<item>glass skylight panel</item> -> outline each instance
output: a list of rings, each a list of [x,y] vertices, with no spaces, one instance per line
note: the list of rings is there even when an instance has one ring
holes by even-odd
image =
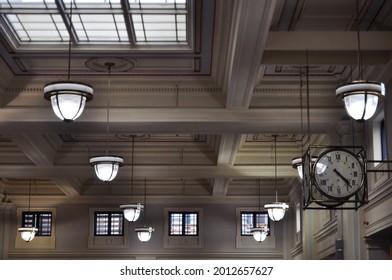
[[[132,20],[134,25],[136,37],[136,41],[157,42],[161,41],[164,42],[171,41],[178,42],[182,42],[186,41],[186,15],[166,14],[132,14]]]
[[[124,20],[124,18],[122,15],[108,14],[79,14],[73,18],[73,24],[77,34],[78,38],[81,42],[92,41],[128,41],[128,37]]]
[[[131,14],[136,38],[136,42],[187,42],[186,19],[187,13],[186,4],[186,0],[177,1],[175,0],[129,0]]]
[[[121,1],[119,0],[72,0],[73,6],[73,7],[77,9],[84,8],[91,8],[95,9],[110,8],[121,8]],[[63,0],[67,8],[71,8],[70,7],[71,0]]]
[[[186,0],[129,0],[129,2],[131,9],[171,9],[175,8],[180,9],[185,9],[186,7]]]
[[[60,0],[65,5],[62,11],[61,5],[57,6],[55,0],[0,0],[1,7],[0,16],[6,21],[8,28],[3,27],[3,31],[9,33],[10,37],[16,39],[20,44],[37,43],[66,43],[69,39],[68,29],[63,19],[70,16],[71,1],[72,1],[72,23],[76,36],[75,41],[80,44],[97,42],[99,43],[110,42],[133,43],[139,44],[160,43],[169,44],[186,43],[188,39],[188,28],[189,17],[187,0],[129,0],[126,6],[122,0]],[[135,34],[135,38],[129,38],[129,34]],[[123,14],[127,7],[129,10]]]
[[[7,18],[9,22],[15,31],[21,42],[36,41],[63,41],[68,39],[68,32],[66,32],[66,28],[59,15],[41,14],[8,14]]]
[[[0,0],[1,8],[50,8],[54,8],[56,7],[55,2],[55,0]]]

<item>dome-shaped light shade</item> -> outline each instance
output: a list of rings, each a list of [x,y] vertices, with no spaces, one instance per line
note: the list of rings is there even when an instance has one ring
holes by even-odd
[[[266,238],[268,234],[269,230],[267,227],[254,227],[256,228],[251,228],[250,230],[253,235],[253,238],[258,242],[263,242]]]
[[[289,207],[286,203],[280,202],[275,202],[273,203],[264,205],[264,208],[268,210],[268,214],[270,219],[274,221],[279,221],[284,218],[285,213]]]
[[[299,179],[303,179],[303,171],[302,158],[300,157],[298,158],[294,158],[292,161],[292,167],[297,170],[298,174],[298,176],[301,178]]]
[[[145,242],[149,241],[151,237],[154,230],[154,228],[150,227],[141,227],[139,228],[135,228],[135,232],[137,233],[138,237],[141,242]]]
[[[91,157],[89,161],[90,163],[94,168],[96,174],[99,179],[105,182],[108,182],[113,180],[117,175],[119,168],[123,163],[123,158],[118,156],[106,155],[104,156],[97,156]]]
[[[359,81],[354,81],[350,83],[341,86],[336,89],[336,95],[342,98],[345,104],[345,108],[348,115],[352,118],[358,121],[364,121],[371,118],[374,114],[377,108],[378,102],[379,99],[385,97],[385,87],[383,83],[365,81],[361,80]]]
[[[292,161],[292,167],[297,170],[298,174],[298,176],[301,178],[299,179],[303,179],[303,169],[302,158],[300,157],[298,158],[294,158]],[[316,164],[316,172],[319,174],[323,173],[325,170],[327,166],[324,164],[320,162]],[[316,162],[317,158],[318,157],[312,157],[312,163]]]
[[[139,217],[141,212],[144,207],[142,204],[138,203],[137,204],[133,204],[121,205],[120,208],[123,209],[125,219],[126,219],[130,222],[135,222]]]
[[[29,242],[33,240],[38,229],[34,227],[20,227],[22,228],[18,228],[18,232],[21,234],[21,237],[24,241]]]
[[[93,96],[93,88],[89,85],[80,83],[72,82],[57,82],[48,84],[44,88],[44,95],[45,99],[50,100],[54,113],[62,120],[66,122],[71,122],[79,117],[82,113],[84,109],[86,102],[91,100]]]

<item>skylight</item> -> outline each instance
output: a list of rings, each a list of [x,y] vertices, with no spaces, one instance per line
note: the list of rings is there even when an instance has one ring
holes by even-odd
[[[116,43],[128,44],[132,46],[150,44],[185,44],[189,43],[190,4],[185,0],[73,0],[72,9],[72,41],[79,44],[90,43]],[[3,30],[16,45],[24,45],[34,43],[66,43],[69,39],[67,24],[71,10],[71,0],[0,0],[0,13]]]

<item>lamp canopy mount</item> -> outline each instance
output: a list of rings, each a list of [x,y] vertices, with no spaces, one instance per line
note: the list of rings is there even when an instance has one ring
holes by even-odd
[[[137,61],[133,60],[127,59],[120,57],[95,57],[90,59],[85,62],[86,67],[97,72],[107,72],[108,70],[109,65],[110,67],[110,71],[113,72],[128,72],[132,70],[135,66]]]

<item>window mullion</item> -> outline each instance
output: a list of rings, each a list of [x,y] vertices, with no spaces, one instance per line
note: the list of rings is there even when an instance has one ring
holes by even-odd
[[[123,14],[129,42],[131,46],[135,46],[135,44],[136,36],[132,19],[130,12],[130,8],[128,0],[121,0],[121,7],[123,11]]]
[[[180,235],[186,235],[186,213],[183,213],[182,216],[182,234]]]
[[[63,20],[64,24],[65,25],[73,44],[77,44],[78,42],[76,32],[71,21],[70,17],[67,15],[66,10],[65,3],[64,5],[63,1],[55,1],[58,11],[60,15]],[[73,8],[73,14],[76,14],[76,8],[77,7]]]

